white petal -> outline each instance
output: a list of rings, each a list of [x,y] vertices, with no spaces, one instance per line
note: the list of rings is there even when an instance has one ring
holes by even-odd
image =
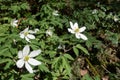
[[[15,19],[14,18],[11,22],[11,24],[13,27],[18,26],[17,22],[19,21]]]
[[[32,51],[29,55],[29,57],[34,57],[40,54],[41,52],[41,50],[36,50]]]
[[[73,29],[75,29],[73,30],[78,29],[78,23],[75,23]]]
[[[34,31],[36,32],[34,33],[36,33],[40,30],[36,28]]]
[[[18,68],[22,68],[24,64],[24,60],[22,59],[21,59],[17,61],[16,64]]]
[[[76,33],[75,35],[77,39],[80,39],[81,38],[80,33]]]
[[[72,22],[70,20],[70,25],[73,30],[74,28],[74,26]]]
[[[62,49],[63,48],[61,44],[60,46],[59,44],[58,49]]]
[[[28,32],[32,34],[37,33],[35,31],[29,30]]]
[[[23,32],[28,32],[29,28],[28,26],[27,28],[25,28]]]
[[[31,39],[35,39],[35,36],[30,34],[28,34],[27,37]]]
[[[19,20],[15,20],[14,23],[17,23],[18,21]]]
[[[25,65],[26,69],[30,72],[28,73],[33,73],[33,69],[32,68],[28,63],[29,62],[25,62]]]
[[[83,40],[87,40],[88,38],[83,34],[79,34],[80,36]]]
[[[25,56],[29,54],[30,50],[29,45],[26,45],[23,49],[23,56]]]
[[[85,26],[80,28],[80,32],[82,32],[87,28]]]
[[[52,36],[52,34],[53,34],[51,30],[48,29],[46,32],[46,35]]]
[[[69,32],[74,34],[75,33],[74,30],[73,30],[69,28],[68,29]]]
[[[53,15],[56,16],[58,16],[59,15],[57,10],[55,10],[54,12],[53,10]]]
[[[13,24],[14,27],[19,25],[16,23]]]
[[[29,42],[30,42],[29,38],[27,37],[25,37],[25,40]]]
[[[31,57],[28,61],[29,64],[36,66],[41,64],[41,62],[32,58]]]
[[[23,54],[22,51],[19,51],[18,54],[18,58],[23,58]]]
[[[23,38],[26,36],[22,33],[20,33],[20,37]]]

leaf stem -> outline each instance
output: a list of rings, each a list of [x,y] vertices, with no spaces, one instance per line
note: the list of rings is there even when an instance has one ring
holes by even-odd
[[[88,59],[89,58],[85,58],[87,62],[93,71],[94,73],[92,74],[96,75],[100,75],[98,73],[91,63]]]

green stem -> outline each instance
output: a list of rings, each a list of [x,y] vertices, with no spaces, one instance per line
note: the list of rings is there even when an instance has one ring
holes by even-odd
[[[92,74],[96,75],[100,75],[98,73],[91,63],[88,59],[89,58],[85,58],[87,62],[93,71],[94,73]]]

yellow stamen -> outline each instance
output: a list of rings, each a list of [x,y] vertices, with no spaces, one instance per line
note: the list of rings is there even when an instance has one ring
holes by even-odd
[[[25,56],[24,59],[24,61],[28,61],[29,60],[29,56]]]
[[[80,29],[79,28],[75,29],[75,31],[76,33],[81,31],[78,30]]]
[[[27,36],[28,34],[28,32],[24,32],[24,35]]]

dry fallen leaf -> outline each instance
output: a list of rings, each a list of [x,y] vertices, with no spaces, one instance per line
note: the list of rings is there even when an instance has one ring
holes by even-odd
[[[80,73],[82,77],[83,76],[89,72],[87,71],[89,70],[85,69],[86,70],[80,69]]]
[[[104,80],[109,80],[109,76],[105,76],[101,79]]]

